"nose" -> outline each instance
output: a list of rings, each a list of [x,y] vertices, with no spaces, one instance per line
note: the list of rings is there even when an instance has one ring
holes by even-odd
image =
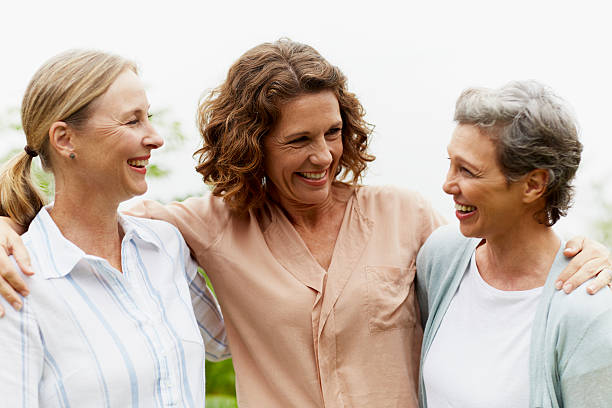
[[[149,122],[147,122],[147,134],[143,140],[143,144],[151,149],[156,149],[163,146],[164,142],[163,138],[159,134],[153,125]]]
[[[321,167],[327,167],[331,164],[333,159],[330,148],[324,136],[316,141],[313,145],[313,150],[310,156],[310,161],[314,164]]]
[[[457,195],[459,192],[459,188],[453,173],[453,169],[449,169],[447,173],[446,178],[443,184],[442,188],[445,193],[451,195]]]

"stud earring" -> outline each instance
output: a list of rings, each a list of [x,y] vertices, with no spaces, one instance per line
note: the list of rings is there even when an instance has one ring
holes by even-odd
[[[70,158],[71,159],[75,159],[76,156],[74,152],[71,152],[69,156]]]

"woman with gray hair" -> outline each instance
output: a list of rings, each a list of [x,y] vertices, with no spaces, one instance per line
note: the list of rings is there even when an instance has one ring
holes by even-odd
[[[578,139],[575,119],[563,101],[549,89],[534,81],[512,82],[499,89],[467,89],[457,100],[455,116],[457,125],[448,148],[450,166],[443,190],[453,196],[461,234],[452,226],[443,227],[432,234],[421,250],[417,259],[419,301],[423,319],[426,323],[421,359],[420,405],[434,407],[466,406],[473,407],[610,407],[612,396],[609,380],[612,375],[612,291],[601,291],[591,298],[582,290],[567,295],[554,289],[558,276],[568,262],[562,253],[563,244],[551,227],[570,207],[573,189],[571,183],[579,165],[582,146]]]

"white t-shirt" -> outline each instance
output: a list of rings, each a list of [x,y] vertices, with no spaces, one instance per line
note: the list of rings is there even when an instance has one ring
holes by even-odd
[[[487,284],[480,275],[473,255],[458,289],[452,300],[436,334],[425,361],[423,371],[428,408],[458,407],[481,408],[528,407],[529,397],[529,384],[528,371],[531,329],[543,287],[521,291],[502,291]]]

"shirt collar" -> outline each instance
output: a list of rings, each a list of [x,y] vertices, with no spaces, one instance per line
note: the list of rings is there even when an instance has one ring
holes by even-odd
[[[103,258],[87,254],[72,242],[65,238],[51,217],[48,211],[49,206],[40,210],[30,225],[29,230],[24,235],[24,240],[30,243],[29,248],[34,252],[31,257],[35,258],[40,269],[35,272],[45,279],[60,278],[70,273],[83,259],[99,260]],[[143,220],[118,214],[119,223],[125,233],[122,244],[131,240],[153,246],[159,249],[161,245],[160,239],[155,234],[152,229],[148,228]]]
[[[160,238],[148,224],[151,222],[161,222],[159,221],[148,220],[136,217],[118,214],[119,223],[123,230],[124,234],[123,242],[126,242],[132,239],[155,247],[158,249],[162,249],[162,243]]]

